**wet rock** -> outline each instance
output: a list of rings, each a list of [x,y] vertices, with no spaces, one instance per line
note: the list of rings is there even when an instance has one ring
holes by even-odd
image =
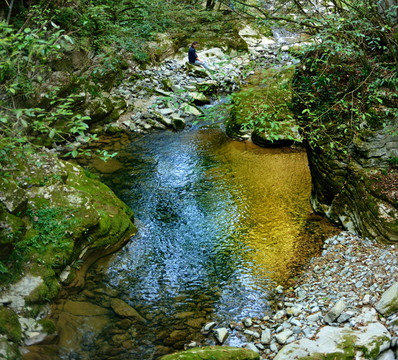
[[[104,315],[108,314],[108,310],[104,308],[89,302],[83,302],[77,301],[65,300],[62,307],[64,312],[71,314],[75,316],[97,316]]]
[[[110,158],[105,161],[98,157],[94,160],[92,164],[95,169],[101,173],[106,174],[110,174],[115,172],[119,170],[123,167],[123,165],[119,160],[112,158]]]
[[[385,292],[383,294],[381,298],[377,304],[375,305],[377,311],[386,316],[398,311],[398,282],[396,282]]]
[[[181,341],[185,341],[188,337],[189,333],[185,330],[175,330],[171,332],[169,336],[164,342],[167,345],[173,345],[178,342]]]
[[[208,332],[209,331],[213,329],[216,325],[216,322],[211,322],[207,324],[206,324],[204,328],[204,331]]]
[[[187,321],[187,325],[191,327],[196,329],[200,329],[205,322],[206,320],[203,318],[192,318],[194,319],[190,319]]]
[[[139,321],[140,322],[145,323],[146,321],[135,309],[122,300],[121,299],[113,298],[111,301],[111,306],[115,313],[120,316],[123,317],[133,318]]]
[[[244,326],[247,327],[251,327],[253,323],[252,324],[252,319],[250,318],[245,318],[243,321]]]
[[[219,344],[223,344],[228,337],[229,334],[227,329],[225,328],[219,328],[214,330],[213,331],[214,335]]]

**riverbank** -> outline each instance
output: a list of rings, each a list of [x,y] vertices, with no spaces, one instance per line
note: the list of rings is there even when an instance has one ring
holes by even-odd
[[[290,360],[303,358],[310,359],[329,359],[332,354],[339,359],[393,359],[397,358],[398,318],[396,313],[398,293],[396,281],[398,268],[397,251],[395,245],[382,245],[373,240],[365,239],[348,232],[343,232],[325,241],[324,248],[321,256],[313,258],[297,281],[295,286],[289,289],[277,288],[276,308],[273,316],[267,316],[261,319],[255,318],[246,318],[240,323],[233,323],[224,328],[216,327],[215,323],[208,324],[204,329],[211,336],[215,335],[218,341],[228,343],[228,335],[236,336],[245,342],[245,347],[260,354],[262,359]]]

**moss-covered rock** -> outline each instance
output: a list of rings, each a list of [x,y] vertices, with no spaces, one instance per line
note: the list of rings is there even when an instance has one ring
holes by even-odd
[[[355,330],[348,328],[343,328],[327,326],[322,328],[317,334],[315,340],[310,340],[305,338],[287,345],[281,349],[274,360],[288,360],[292,359],[303,360],[333,360],[331,359],[346,360],[359,358],[364,359],[376,359],[380,353],[389,348],[391,339],[391,335],[383,325],[377,322],[373,322],[359,327]]]
[[[261,146],[277,146],[290,145],[296,142],[300,142],[301,138],[298,132],[298,127],[292,117],[288,104],[291,98],[291,91],[290,82],[294,72],[294,68],[289,68],[282,71],[270,70],[258,73],[250,79],[248,85],[235,95],[233,99],[233,105],[230,118],[226,121],[226,132],[230,137],[239,139],[245,134],[247,130],[253,130],[252,137],[253,142]]]
[[[205,69],[201,66],[194,65],[188,62],[186,62],[186,70],[187,74],[189,74],[199,78],[206,78],[210,75],[209,74],[206,69]]]
[[[160,360],[256,360],[260,359],[260,355],[257,353],[248,349],[223,346],[209,346],[211,347],[196,348],[189,350],[172,354],[166,355],[160,358]]]
[[[21,359],[18,344],[9,341],[5,338],[0,337],[0,359],[15,360],[17,360]]]
[[[57,330],[55,325],[53,321],[49,319],[42,319],[38,321],[38,325],[39,323],[42,327],[44,332],[48,334],[54,334]]]
[[[196,84],[196,87],[198,91],[206,95],[213,95],[218,92],[219,86],[218,82],[213,80],[208,80],[210,81],[203,81],[199,83]]]
[[[16,165],[12,172],[12,180],[7,182],[6,191],[12,193],[15,189],[23,191],[28,201],[26,210],[19,213],[19,225],[26,224],[27,231],[14,240],[18,243],[19,254],[11,253],[3,262],[11,269],[9,274],[1,275],[10,280],[18,277],[18,273],[22,272],[29,261],[29,273],[40,276],[44,281],[26,300],[31,303],[39,303],[50,300],[56,296],[60,288],[58,277],[65,266],[79,262],[67,280],[76,287],[84,283],[84,274],[90,264],[99,256],[103,256],[117,249],[136,231],[133,222],[133,213],[108,187],[99,181],[88,176],[80,166],[57,159],[54,155],[47,153],[38,153],[16,158]],[[13,219],[10,215],[6,214],[2,219]],[[0,178],[0,185],[5,185]],[[15,226],[10,222],[9,227]],[[22,182],[24,189],[20,187]]]
[[[9,340],[17,343],[21,341],[22,336],[22,332],[21,325],[19,322],[18,317],[14,311],[8,308],[1,307],[0,310],[0,334],[6,335]]]

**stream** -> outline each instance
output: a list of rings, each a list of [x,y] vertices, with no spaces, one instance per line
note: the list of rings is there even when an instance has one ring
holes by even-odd
[[[261,317],[269,313],[273,304],[272,297],[278,284],[287,285],[304,261],[320,251],[323,239],[320,219],[312,214],[309,203],[310,177],[305,150],[289,148],[260,148],[250,142],[240,142],[229,139],[224,130],[201,124],[177,133],[165,131],[138,136],[118,152],[118,159],[124,166],[116,172],[101,175],[101,179],[125,202],[134,210],[139,231],[121,251],[98,262],[89,272],[85,289],[61,302],[54,311],[53,318],[63,330],[59,338],[59,350],[63,359],[155,359],[162,355],[182,348],[191,341],[201,344],[215,344],[214,337],[202,333],[205,323],[216,321],[221,327],[248,317]],[[134,307],[145,320],[141,322],[117,316],[112,310],[110,304],[115,297]],[[233,346],[241,346],[245,341],[232,332],[226,343]]]

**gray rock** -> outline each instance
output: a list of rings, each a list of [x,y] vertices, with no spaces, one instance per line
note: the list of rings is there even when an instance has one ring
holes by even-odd
[[[333,306],[325,316],[324,319],[325,322],[329,324],[335,321],[341,314],[345,309],[346,307],[346,303],[345,305],[344,301],[340,300]]]
[[[253,323],[252,324],[252,319],[250,318],[245,318],[243,321],[244,326],[249,327],[251,327]]]
[[[320,312],[310,315],[306,318],[308,320],[306,321],[312,322],[316,322],[320,319],[322,315],[321,316],[321,312]]]
[[[398,282],[396,282],[385,292],[384,292],[381,298],[375,307],[377,311],[381,313],[382,315],[386,315],[387,316],[397,311],[398,309]]]
[[[260,353],[259,349],[257,348],[255,344],[251,343],[248,343],[246,347],[249,350],[253,351],[257,353]]]
[[[278,348],[276,344],[274,343],[273,342],[270,346],[270,350],[275,353],[278,352]]]
[[[302,339],[283,347],[274,360],[287,360],[298,359],[306,356],[310,357],[320,353],[327,357],[328,354],[336,354],[335,357],[347,357],[353,351],[355,352],[354,357],[360,359],[364,358],[363,349],[367,354],[371,353],[375,356],[388,349],[390,345],[391,336],[385,327],[379,323],[371,323],[356,330],[327,326],[322,328],[318,333],[315,341],[307,339]],[[347,346],[347,341],[352,342],[353,346]],[[338,356],[339,352],[342,356]]]
[[[393,351],[392,350],[389,350],[385,351],[378,356],[376,360],[395,360],[395,356]]]
[[[244,333],[245,334],[253,337],[258,339],[260,338],[260,334],[257,332],[249,330],[245,330]]]
[[[346,311],[348,312],[344,312],[337,318],[337,322],[340,323],[346,322],[348,320],[354,316],[356,314],[352,311]]]
[[[271,343],[272,335],[271,330],[267,328],[262,331],[260,340],[261,344],[268,345]]]
[[[291,329],[286,329],[280,333],[276,335],[275,334],[275,339],[276,339],[278,343],[282,345],[286,343],[287,339],[292,335],[293,335],[293,331],[289,330]]]
[[[229,334],[227,329],[225,328],[218,328],[213,331],[216,339],[220,344],[223,344],[228,337]]]

